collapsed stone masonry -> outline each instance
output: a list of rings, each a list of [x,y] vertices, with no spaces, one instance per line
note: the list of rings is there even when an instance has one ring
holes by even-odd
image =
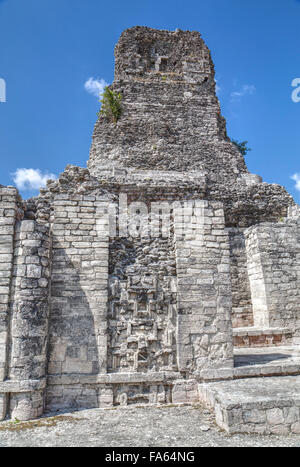
[[[234,365],[234,348],[273,346],[300,343],[300,223],[299,208],[282,186],[263,183],[260,177],[249,173],[242,155],[228,137],[215,92],[214,68],[209,51],[198,33],[178,30],[174,32],[135,27],[123,32],[116,47],[115,81],[110,88],[122,94],[122,116],[115,124],[100,116],[95,126],[88,169],[71,166],[55,181],[50,181],[37,198],[23,201],[14,187],[0,187],[0,420],[6,417],[24,420],[40,416],[46,411],[139,404],[190,403],[199,401],[201,384],[244,377]]]

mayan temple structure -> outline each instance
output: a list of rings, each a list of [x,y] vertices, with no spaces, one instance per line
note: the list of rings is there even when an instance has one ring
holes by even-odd
[[[123,32],[115,49],[115,78],[110,90],[122,96],[120,117],[114,122],[101,113],[95,126],[87,169],[69,165],[56,181],[49,181],[38,197],[23,201],[16,188],[0,186],[0,418],[27,420],[55,411],[146,404],[203,404],[215,411],[217,423],[229,432],[278,433],[300,433],[300,208],[282,186],[263,182],[260,176],[249,173],[242,155],[228,137],[215,90],[215,74],[210,52],[198,32],[157,30],[144,27],[134,27]]]

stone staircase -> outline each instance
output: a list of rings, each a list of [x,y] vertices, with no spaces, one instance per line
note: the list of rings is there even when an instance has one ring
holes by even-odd
[[[287,435],[292,434],[300,434],[300,346],[280,346],[275,348],[269,347],[235,348],[233,376],[229,379],[221,381],[207,381],[199,384],[198,388],[200,401],[214,410],[217,424],[229,433],[247,433]]]
[[[300,398],[299,394],[300,382],[300,376],[283,376],[283,377],[243,379],[231,381],[226,381],[204,384],[199,384],[199,392],[200,400],[208,406],[214,409],[217,424],[229,433],[247,433],[284,435],[293,434],[300,434]]]

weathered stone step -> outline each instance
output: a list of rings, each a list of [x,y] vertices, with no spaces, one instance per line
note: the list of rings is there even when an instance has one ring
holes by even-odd
[[[213,370],[202,370],[199,377],[206,382],[247,378],[279,376],[300,375],[300,345],[290,345],[292,346],[269,347],[234,348],[234,367],[225,369]]]
[[[199,396],[201,401],[205,403],[208,407],[214,408],[217,424],[229,433],[243,433],[276,434],[287,435],[291,433],[300,433],[300,376],[287,376],[281,377],[258,378],[199,384]]]
[[[300,375],[300,346],[282,346],[279,348],[262,347],[256,348],[235,348],[233,378],[243,378],[269,376],[275,376]]]
[[[292,343],[292,339],[293,333],[291,329],[287,328],[267,328],[247,327],[242,328],[233,328],[233,339],[234,347],[266,347],[287,345]]]

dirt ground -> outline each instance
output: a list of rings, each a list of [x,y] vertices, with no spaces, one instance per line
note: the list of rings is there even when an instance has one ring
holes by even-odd
[[[91,409],[78,412],[50,415],[41,419],[27,422],[10,421],[0,423],[0,447],[95,447],[99,446],[110,447],[300,447],[300,436],[263,436],[243,434],[235,435],[228,435],[216,426],[213,415],[207,410],[198,406],[187,406],[181,407],[164,406],[160,407],[143,407],[108,409]]]

